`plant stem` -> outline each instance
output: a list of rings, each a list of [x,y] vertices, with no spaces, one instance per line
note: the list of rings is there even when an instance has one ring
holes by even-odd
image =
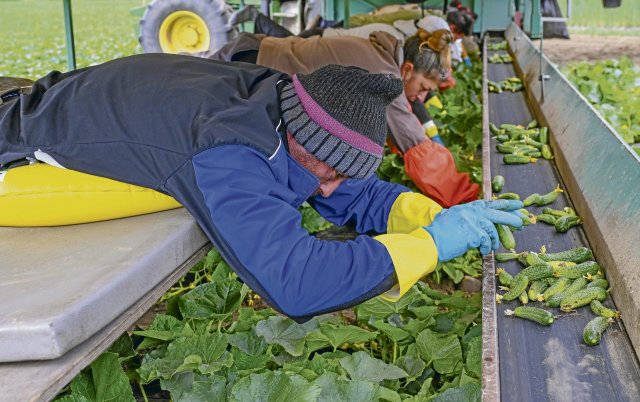
[[[148,398],[147,397],[146,393],[143,386],[139,381],[138,384],[138,385],[145,402],[149,402]]]

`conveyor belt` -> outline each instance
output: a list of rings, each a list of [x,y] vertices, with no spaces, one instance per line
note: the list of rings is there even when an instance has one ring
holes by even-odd
[[[504,310],[517,307],[521,303],[517,300],[497,305],[496,314],[498,337],[499,375],[499,392],[501,401],[640,401],[640,368],[636,355],[622,324],[618,322],[611,325],[598,346],[587,346],[582,340],[582,329],[588,321],[595,317],[588,307],[579,309],[576,313],[560,314],[549,328],[529,321],[504,316]],[[557,184],[565,188],[552,161],[540,159],[536,164],[516,165],[504,165],[501,154],[495,151],[496,139],[490,139],[490,159],[491,177],[499,174],[505,177],[506,183],[503,191],[519,193],[523,198],[532,193],[544,194],[554,189]],[[553,226],[541,223],[529,226],[515,233],[518,251],[538,251],[543,244],[550,253],[589,244],[581,228],[576,227],[563,234],[556,233]],[[534,118],[527,104],[524,92],[488,93],[489,121],[497,125],[508,123],[525,125]],[[495,82],[517,75],[513,64],[487,64],[487,78]],[[570,194],[563,193],[551,206],[556,209],[571,205]],[[496,263],[496,267],[503,267],[514,276],[521,268],[518,262],[512,261],[505,263]],[[528,207],[535,214],[539,214],[542,207]],[[635,320],[639,317],[625,317],[623,312],[623,319]],[[610,297],[604,304],[613,307]],[[487,58],[497,52],[488,51]],[[560,309],[553,309],[555,315]],[[493,40],[502,41],[502,37]]]

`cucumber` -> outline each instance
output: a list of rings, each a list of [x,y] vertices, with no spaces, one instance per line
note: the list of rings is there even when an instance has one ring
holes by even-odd
[[[554,320],[553,314],[548,311],[536,307],[524,306],[520,306],[512,310],[506,310],[505,315],[509,316],[514,315],[518,317],[530,320],[542,325],[551,325]]]
[[[582,223],[581,217],[569,215],[565,215],[557,220],[554,224],[556,231],[560,233],[565,233],[571,228]]]
[[[543,262],[542,264],[538,264],[530,266],[520,271],[516,276],[521,275],[526,275],[531,281],[535,281],[553,276],[555,271],[547,264]]]
[[[576,263],[568,261],[547,261],[545,262],[551,266],[551,267],[555,269],[556,268],[569,267],[578,265]]]
[[[492,134],[496,135],[500,135],[505,134],[505,130],[504,129],[500,129],[493,123],[489,123],[489,127]]]
[[[506,192],[508,193],[503,193],[497,196],[497,199],[520,200],[520,196],[518,194],[510,192]]]
[[[517,253],[495,253],[495,260],[498,262],[504,262],[514,260],[518,258],[519,254]]]
[[[509,165],[514,164],[520,164],[535,163],[537,159],[532,157],[526,156],[516,155],[511,154],[507,155],[504,155],[503,160],[504,163]]]
[[[513,276],[507,272],[507,271],[502,268],[498,268],[496,272],[496,275],[498,278],[499,283],[503,286],[505,286],[509,287],[511,284],[513,280]]]
[[[586,286],[589,287],[600,287],[606,290],[607,289],[609,288],[609,283],[606,279],[602,279],[600,278],[598,279],[593,280]]]
[[[503,187],[504,187],[505,181],[504,177],[500,175],[495,175],[492,181],[492,188],[495,193],[502,191]]]
[[[543,144],[541,148],[541,154],[544,159],[549,160],[553,159],[553,154],[549,145],[547,144]]]
[[[534,140],[527,136],[526,138],[525,136],[525,144],[530,145],[534,147],[539,150],[542,148],[543,144],[539,142]]]
[[[550,297],[546,302],[546,306],[551,307],[559,307],[564,299],[580,290],[584,289],[589,281],[584,278],[578,278],[571,283],[563,292],[556,294]]]
[[[540,197],[539,202],[535,205],[542,206],[547,205],[551,203],[556,200],[560,192],[564,192],[563,191],[558,184],[557,187],[552,191],[548,193],[541,196]]]
[[[503,143],[510,140],[510,137],[506,134],[500,134],[496,136],[496,140],[502,143]]]
[[[593,287],[580,290],[576,292],[562,300],[560,307],[561,310],[566,312],[571,311],[577,308],[591,303],[591,301],[596,300],[602,301],[606,299],[607,293],[604,289],[597,287]]]
[[[619,311],[608,308],[601,303],[599,300],[594,300],[590,303],[590,307],[593,313],[599,316],[607,318],[612,318],[616,319],[620,318],[621,314]]]
[[[533,205],[537,205],[540,201],[541,195],[537,193],[533,193],[527,197],[523,200],[523,204],[525,207]]]
[[[589,260],[593,260],[593,253],[588,247],[576,247],[576,248],[560,252],[554,253],[540,253],[539,257],[545,261],[566,261],[573,262],[578,264]]]
[[[542,294],[548,287],[546,279],[537,280],[532,282],[528,291],[528,296],[530,300],[538,301],[542,298]]]
[[[539,264],[545,264],[546,262],[540,258],[539,258],[537,253],[533,252],[527,252],[526,254],[527,264],[531,266]],[[530,279],[535,280],[535,279],[530,278]]]
[[[551,225],[555,224],[555,222],[557,219],[555,216],[547,214],[539,214],[541,215],[537,215],[536,218],[537,221],[541,221],[547,223]]]
[[[587,345],[593,346],[599,344],[603,333],[608,328],[610,323],[610,319],[604,317],[598,316],[587,323],[583,330],[583,339]]]
[[[525,151],[524,150],[523,155],[528,156],[532,158],[539,158],[542,156],[541,152],[537,151]]]
[[[516,275],[511,283],[510,290],[504,294],[502,298],[507,301],[514,300],[520,296],[526,289],[529,283],[529,278],[525,275]]]
[[[546,127],[541,127],[539,131],[538,141],[541,143],[546,144],[548,144],[548,128]]]
[[[516,146],[504,144],[505,143],[499,143],[501,144],[496,144],[496,150],[501,153],[508,154],[512,154],[512,153],[517,151],[518,148]]]
[[[560,278],[546,290],[543,294],[543,300],[547,300],[554,295],[562,292],[568,287],[571,282],[570,278],[564,277]]]
[[[567,215],[568,215],[565,211],[557,210],[548,207],[544,207],[542,211],[543,214],[546,214],[554,216],[557,218]]]
[[[518,298],[521,303],[524,304],[528,304],[529,300],[526,289],[525,291],[524,291],[520,294]]]
[[[564,209],[563,207],[563,212],[564,212],[569,215],[573,216],[577,216],[577,215],[574,209],[570,207],[565,207]]]
[[[538,121],[535,119],[532,120],[532,121],[527,124],[526,129],[530,129],[537,128],[538,126]]]
[[[587,261],[580,264],[573,266],[559,265],[553,268],[553,276],[558,277],[566,277],[570,279],[576,279],[588,275],[593,275],[597,274],[600,269],[600,267],[598,263],[594,261]]]
[[[524,126],[520,125],[517,125],[505,123],[503,124],[501,124],[500,127],[501,129],[505,129],[507,131],[520,130],[524,129]]]
[[[499,224],[495,224],[498,234],[500,242],[505,249],[512,250],[516,249],[516,244],[515,239],[511,230],[508,225]]]

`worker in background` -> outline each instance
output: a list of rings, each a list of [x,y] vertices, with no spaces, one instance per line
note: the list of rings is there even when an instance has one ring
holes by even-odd
[[[380,181],[374,174],[381,160],[386,133],[385,107],[403,92],[402,81],[388,74],[371,74],[359,68],[328,65],[308,74],[288,75],[268,68],[244,63],[226,63],[179,55],[145,53],[66,73],[54,71],[36,82],[29,93],[3,94],[0,109],[0,168],[20,158],[34,158],[56,166],[150,188],[171,195],[187,209],[238,276],[274,308],[301,322],[315,315],[349,307],[381,294],[394,301],[440,262],[452,259],[476,247],[485,255],[499,246],[495,223],[520,227],[520,201],[479,201],[444,209],[428,198],[399,185]],[[301,226],[301,216],[297,209],[306,200],[324,217],[337,225],[352,224],[359,233],[383,233],[376,236],[362,235],[348,242],[324,241],[309,235]]]
[[[280,38],[257,34],[243,33],[213,54],[204,53],[195,55],[219,60],[252,62],[291,74],[298,73],[307,73],[327,63],[358,66],[372,72],[391,74],[402,79],[404,86],[404,95],[394,100],[387,109],[387,120],[390,136],[390,144],[403,155],[406,173],[420,191],[445,207],[478,199],[479,186],[471,181],[468,174],[457,172],[454,159],[449,150],[443,146],[434,123],[423,125],[412,112],[410,102],[418,101],[416,106],[421,108],[428,92],[436,90],[439,83],[450,71],[450,45],[452,37],[447,28],[432,33],[421,30],[404,43],[384,32],[373,32],[367,39],[349,36],[314,36],[307,38],[292,36]],[[432,135],[432,139],[425,135],[425,131]]]

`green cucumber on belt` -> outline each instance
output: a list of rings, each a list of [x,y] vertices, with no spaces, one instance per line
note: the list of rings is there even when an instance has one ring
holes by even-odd
[[[539,193],[534,193],[529,196],[523,200],[524,206],[534,205],[541,206],[547,205],[551,203],[557,199],[559,193],[564,191],[558,186],[554,190],[550,192],[543,195],[537,194]]]
[[[538,127],[538,121],[535,119],[534,119],[526,125],[526,129],[533,129]]]
[[[494,123],[489,123],[489,127],[492,134],[496,135],[500,135],[505,134],[506,131],[503,129],[498,128]]]
[[[509,141],[510,139],[509,135],[505,134],[500,134],[496,136],[496,140],[502,143]]]
[[[514,300],[520,296],[526,289],[529,283],[529,278],[525,275],[517,275],[513,279],[511,283],[510,290],[502,296],[502,299],[508,301]]]
[[[549,160],[553,159],[553,154],[549,145],[547,144],[543,144],[541,148],[541,154],[544,159]]]
[[[541,279],[532,282],[528,291],[528,296],[530,300],[541,301],[543,292],[548,288],[548,284],[546,279]]]
[[[518,155],[508,154],[509,155],[504,155],[503,160],[504,163],[509,165],[516,164],[521,164],[534,163],[538,160],[537,159],[532,157],[522,155]]]
[[[516,276],[520,275],[524,275],[528,277],[531,281],[535,281],[553,276],[554,275],[554,271],[551,266],[543,262],[542,264],[538,264],[527,267],[520,271]]]
[[[594,279],[586,286],[589,287],[600,287],[606,290],[607,289],[609,288],[609,283],[606,279],[598,278],[599,279]]]
[[[495,253],[495,260],[498,262],[504,262],[514,260],[518,258],[519,254],[520,253]]]
[[[559,307],[564,300],[568,298],[568,297],[585,288],[588,282],[588,280],[582,277],[576,279],[562,292],[558,294],[551,296],[546,302],[547,307]]]
[[[599,344],[601,340],[602,335],[609,326],[612,320],[604,317],[598,316],[587,323],[583,330],[583,339],[587,345],[594,346]]]
[[[565,233],[571,228],[582,223],[581,217],[569,215],[565,215],[565,216],[558,218],[554,224],[556,231],[560,233]]]
[[[523,200],[523,204],[525,207],[533,205],[538,205],[541,196],[537,193],[534,193],[530,195]]]
[[[551,215],[557,218],[567,215],[568,215],[568,213],[564,211],[553,209],[549,207],[545,207],[542,209],[542,213],[545,214]]]
[[[545,213],[541,214],[536,216],[536,221],[541,221],[551,225],[554,225],[557,219],[558,218],[554,216],[549,214],[543,214]]]
[[[576,248],[560,252],[552,253],[539,253],[538,256],[545,261],[566,261],[573,262],[578,264],[586,261],[593,260],[593,253],[589,248],[581,246]]]
[[[528,265],[532,266],[534,265],[541,264],[545,264],[546,262],[539,257],[537,253],[533,252],[529,251],[531,252],[527,252],[526,257]]]
[[[513,280],[513,276],[507,272],[504,268],[498,268],[496,272],[496,275],[498,278],[499,283],[503,286],[507,286],[508,287],[510,286]]]
[[[518,297],[519,301],[524,305],[529,303],[529,299],[527,293],[527,292],[525,289]]]
[[[544,144],[548,144],[548,128],[546,127],[541,127],[539,131],[538,140],[539,142]]]
[[[561,310],[566,312],[571,311],[579,307],[590,304],[594,300],[602,301],[606,299],[608,293],[603,288],[596,287],[582,289],[563,299],[560,305]]]
[[[594,261],[588,261],[581,263],[574,266],[566,266],[559,265],[553,268],[553,276],[558,277],[566,277],[570,279],[576,279],[584,276],[597,274],[600,270],[600,267],[598,263]]]
[[[520,196],[518,194],[510,192],[506,192],[508,193],[503,193],[497,196],[497,199],[518,200],[520,200]]]
[[[492,190],[497,193],[497,192],[501,192],[504,186],[505,182],[505,181],[504,177],[500,175],[495,175],[492,181]]]
[[[621,314],[619,311],[611,309],[605,306],[598,300],[594,300],[590,303],[590,307],[593,313],[601,317],[617,319],[620,318]]]
[[[514,315],[514,316],[530,320],[542,325],[550,325],[554,322],[554,317],[552,313],[548,311],[536,307],[526,306],[520,306],[512,310],[505,310],[505,315],[509,316]]]
[[[516,246],[515,238],[509,226],[502,224],[495,224],[498,234],[499,240],[503,247],[508,250],[515,250]]]
[[[543,293],[543,300],[547,300],[554,295],[562,292],[571,284],[571,279],[565,277],[561,277],[553,284],[547,289]]]

